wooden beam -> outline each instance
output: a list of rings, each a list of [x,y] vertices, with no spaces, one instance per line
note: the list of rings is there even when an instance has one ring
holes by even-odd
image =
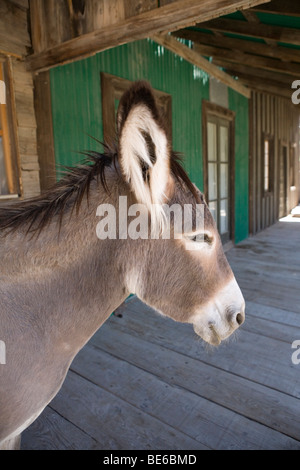
[[[270,39],[280,42],[289,43],[295,45],[300,45],[300,29],[283,27],[278,26],[259,23],[260,24],[250,23],[244,21],[227,19],[225,17],[210,21],[199,24],[197,26],[214,31],[219,31],[267,40]]]
[[[187,61],[195,65],[215,78],[246,97],[250,99],[250,91],[236,80],[216,66],[207,60],[198,53],[176,40],[173,36],[157,34],[153,36],[154,40],[161,45],[169,50],[185,59]]]
[[[207,45],[250,53],[259,56],[263,56],[284,61],[296,62],[300,63],[300,49],[294,49],[281,46],[273,47],[263,43],[259,43],[242,39],[235,38],[224,36],[217,36],[199,31],[187,29],[182,29],[175,32],[174,36],[190,40],[197,44]]]
[[[216,58],[223,58],[228,60],[228,61],[246,64],[254,67],[295,76],[298,77],[300,76],[300,64],[279,61],[278,59],[274,59],[265,57],[257,56],[239,51],[233,50],[224,49],[206,45],[200,44],[195,44],[195,49],[202,55],[211,57]]]
[[[260,22],[259,18],[257,17],[256,13],[250,10],[246,10],[248,11],[243,11],[242,14],[246,20],[250,23],[252,23],[259,24]],[[275,47],[277,46],[277,42],[272,39],[267,39],[265,40],[267,44],[273,47]]]
[[[260,77],[250,76],[246,74],[238,73],[234,70],[234,64],[232,69],[227,69],[227,73],[233,75],[237,75],[242,83],[248,86],[249,88],[271,94],[276,95],[289,99],[291,99],[292,90],[287,86],[281,86],[283,85],[275,80],[271,80],[261,79]]]
[[[300,3],[294,0],[272,0],[271,4],[260,6],[262,7],[255,7],[252,9],[253,11],[270,13],[282,15],[286,15],[291,16],[300,17]]]
[[[276,80],[276,82],[281,84],[281,86],[290,89],[292,83],[295,79],[295,77],[284,74],[278,73],[274,74],[274,72],[269,71],[257,68],[242,64],[236,63],[231,62],[223,58],[214,59],[213,64],[217,65],[226,69],[227,73],[230,71],[235,71],[235,76],[239,76],[241,74],[247,75],[250,77],[257,77],[263,80]]]
[[[32,55],[27,58],[27,65],[30,70],[35,71],[41,71],[57,65],[92,55],[93,54],[129,42],[145,38],[162,31],[169,31],[178,29],[186,26],[205,21],[240,10],[246,9],[271,0],[237,0],[233,2],[232,0],[202,0],[200,4],[198,0],[179,0],[156,9],[148,11],[120,22],[113,25],[109,25],[99,30],[94,31],[64,42],[47,50]]]

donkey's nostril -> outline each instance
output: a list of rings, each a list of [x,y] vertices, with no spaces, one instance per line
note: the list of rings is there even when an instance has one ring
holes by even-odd
[[[239,326],[244,322],[244,318],[243,314],[239,313],[236,316],[236,321]]]

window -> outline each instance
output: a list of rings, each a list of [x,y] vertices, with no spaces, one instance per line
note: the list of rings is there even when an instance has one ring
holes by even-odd
[[[262,173],[263,177],[263,193],[269,193],[273,191],[273,137],[264,136],[263,141],[263,159],[262,157],[263,165],[263,171]]]
[[[5,68],[5,62],[0,62],[0,199],[8,199],[14,197],[18,197],[18,187],[16,166],[14,163],[14,156],[13,143],[11,137],[12,134],[11,129],[11,116],[9,106],[9,89],[6,71]]]

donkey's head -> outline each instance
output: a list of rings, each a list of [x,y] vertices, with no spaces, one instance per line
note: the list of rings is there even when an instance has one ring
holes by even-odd
[[[122,173],[135,202],[141,203],[151,218],[152,228],[146,240],[131,240],[132,248],[135,242],[139,254],[135,259],[135,263],[127,274],[127,287],[129,291],[134,292],[145,302],[163,314],[179,321],[192,323],[196,333],[209,343],[217,345],[239,327],[244,321],[244,299],[225,256],[215,223],[201,192],[191,183],[174,154],[150,87],[144,82],[137,82],[123,96],[120,102],[117,118],[119,148],[118,157]]]

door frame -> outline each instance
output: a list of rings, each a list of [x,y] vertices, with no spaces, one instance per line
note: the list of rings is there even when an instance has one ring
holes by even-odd
[[[278,171],[278,218],[284,217],[288,214],[289,208],[289,142],[283,139],[279,139],[279,148]],[[283,184],[283,188],[284,198],[283,203],[284,207],[283,213],[280,213],[280,202],[281,184]],[[283,181],[281,181],[281,164],[283,169]],[[284,147],[286,150],[286,158],[284,158]]]
[[[208,201],[208,157],[207,134],[207,125],[209,116],[218,117],[227,120],[229,123],[229,194],[229,239],[230,237],[229,243],[235,239],[235,117],[236,113],[228,109],[206,100],[202,100],[202,137],[203,159],[203,171],[204,193],[206,201]]]

